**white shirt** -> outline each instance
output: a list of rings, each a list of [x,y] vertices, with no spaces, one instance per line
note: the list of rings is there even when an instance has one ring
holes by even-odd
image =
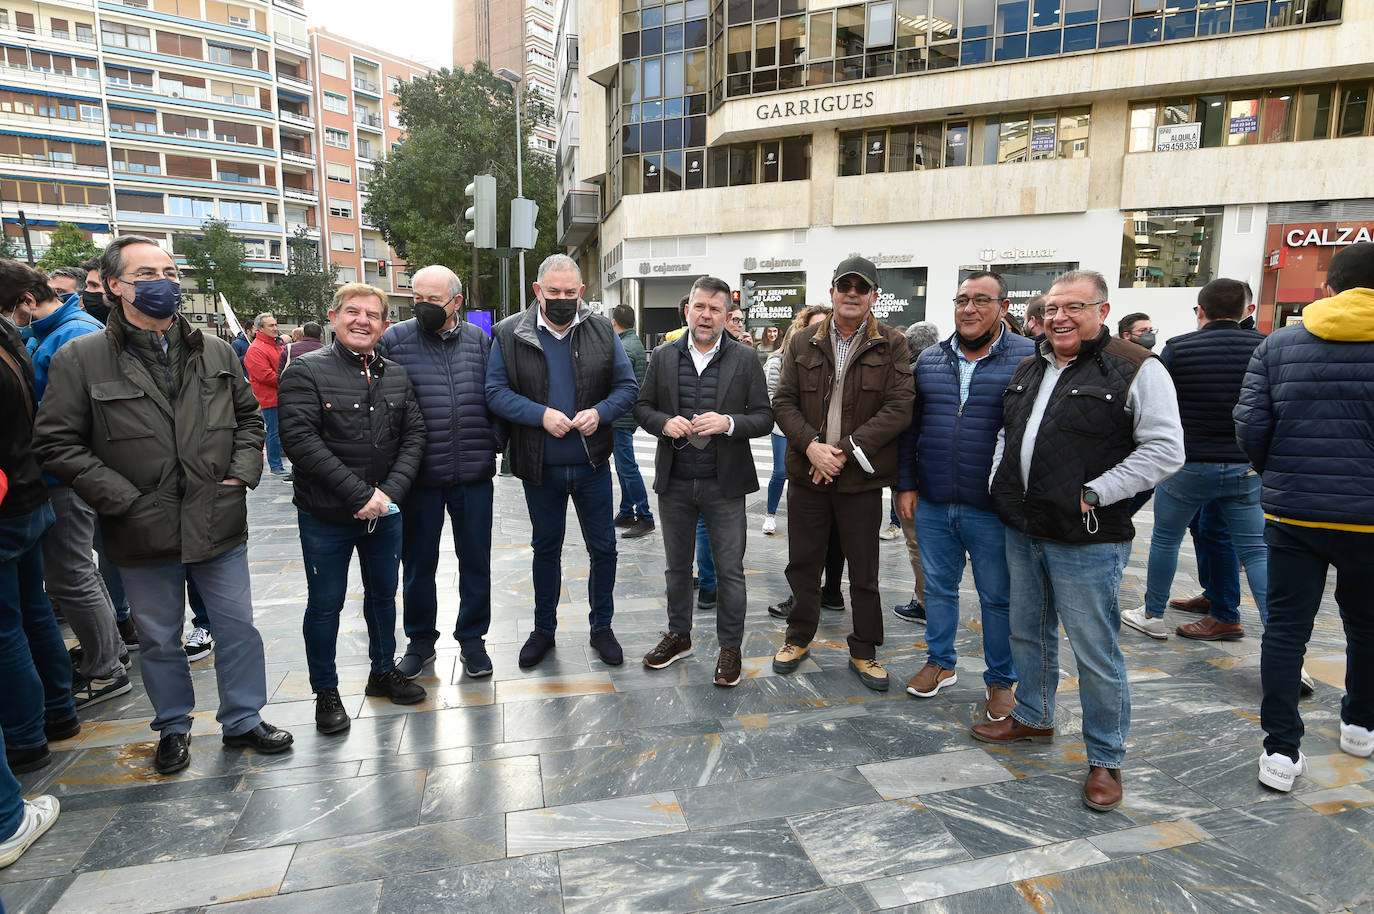
[[[694,368],[699,376],[701,375],[721,348],[724,337],[723,333],[717,339],[713,347],[705,352],[701,352],[690,338],[687,344],[687,349],[692,358]],[[728,437],[733,435],[735,428],[735,423],[732,416],[727,415],[729,426],[725,433]]]
[[[571,331],[583,318],[583,312],[580,306],[574,319],[565,330],[561,331],[556,330],[546,321],[542,306],[536,305],[536,311],[537,327],[546,331],[557,339],[561,340],[565,338]]]

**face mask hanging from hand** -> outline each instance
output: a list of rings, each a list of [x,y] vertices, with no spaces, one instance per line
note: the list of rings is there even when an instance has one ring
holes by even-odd
[[[135,295],[131,305],[150,318],[161,320],[173,316],[180,306],[182,299],[180,283],[166,278],[134,281]]]

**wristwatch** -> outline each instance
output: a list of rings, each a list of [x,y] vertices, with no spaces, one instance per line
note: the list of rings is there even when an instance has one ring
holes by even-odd
[[[1085,487],[1082,492],[1081,500],[1091,508],[1099,507],[1099,496],[1094,490]]]

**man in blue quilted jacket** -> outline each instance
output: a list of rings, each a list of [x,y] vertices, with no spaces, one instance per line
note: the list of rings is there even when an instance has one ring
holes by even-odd
[[[1322,290],[1328,296],[1305,307],[1301,323],[1279,329],[1261,343],[1251,358],[1234,415],[1239,443],[1262,476],[1261,502],[1266,519],[1264,538],[1268,546],[1268,611],[1261,649],[1261,723],[1265,736],[1258,776],[1262,785],[1288,792],[1307,766],[1299,746],[1305,731],[1298,708],[1301,664],[1332,566],[1336,572],[1335,595],[1347,639],[1346,693],[1341,706],[1340,749],[1362,759],[1374,755],[1374,562],[1369,561],[1374,542],[1374,242],[1344,247],[1332,257]]]
[[[1020,361],[1034,352],[1035,343],[1006,329],[1003,319],[1010,305],[1005,280],[997,273],[977,270],[961,282],[954,303],[955,333],[948,339],[923,351],[914,366],[916,397],[912,426],[900,441],[897,511],[904,519],[914,517],[925,581],[928,663],[907,683],[908,694],[927,699],[957,681],[955,639],[959,625],[959,588],[967,558],[971,561],[981,609],[986,688],[985,717],[992,721],[1005,720],[1015,706],[1014,687],[1017,680],[1010,648],[1009,606],[1010,588],[1003,523],[992,508],[987,482],[1003,417],[1003,393]]]
[[[428,434],[419,476],[402,506],[403,619],[408,645],[398,667],[403,676],[414,680],[436,655],[438,607],[436,578],[445,511],[450,518],[459,566],[458,611],[453,634],[460,646],[463,671],[470,678],[490,676],[493,667],[483,641],[490,625],[490,563],[495,461],[500,450],[498,420],[488,409],[484,384],[491,341],[480,328],[462,319],[462,284],[456,273],[442,265],[424,267],[413,275],[414,318],[388,328],[378,346],[378,352],[404,366],[413,383]]]

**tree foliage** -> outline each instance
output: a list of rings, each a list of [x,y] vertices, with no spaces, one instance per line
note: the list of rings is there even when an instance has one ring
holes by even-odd
[[[300,227],[287,243],[289,248],[286,274],[268,293],[275,316],[284,323],[302,324],[308,321],[325,322],[336,284],[338,267],[333,264],[326,270],[322,265],[318,247],[310,238],[306,228]]]
[[[60,267],[79,267],[81,263],[101,254],[101,249],[90,240],[76,224],[60,221],[52,233],[48,250],[37,262],[37,266],[46,271],[51,271]]]
[[[174,249],[186,258],[187,267],[192,271],[202,292],[214,292],[218,303],[218,294],[223,294],[242,324],[252,319],[265,303],[263,293],[253,286],[254,273],[248,266],[242,240],[231,232],[227,222],[222,220],[209,220],[202,224],[200,235],[175,235]]]
[[[500,308],[499,259],[491,251],[479,251],[479,282],[473,283],[473,249],[463,238],[472,225],[464,216],[471,201],[463,192],[475,174],[492,174],[497,182],[497,246],[509,245],[509,201],[518,194],[514,95],[509,84],[479,60],[470,70],[448,68],[401,86],[398,93],[399,117],[407,138],[375,169],[365,210],[368,218],[413,269],[434,263],[449,266],[466,279],[468,308]],[[539,206],[537,247],[526,254],[527,272],[532,278],[533,265],[558,249],[555,177],[553,157],[527,148],[522,150],[524,194]],[[527,140],[534,124],[552,119],[552,108],[530,89],[523,92],[522,136]],[[513,258],[510,272],[512,309],[520,309],[529,298],[529,290],[517,290],[518,271]]]

